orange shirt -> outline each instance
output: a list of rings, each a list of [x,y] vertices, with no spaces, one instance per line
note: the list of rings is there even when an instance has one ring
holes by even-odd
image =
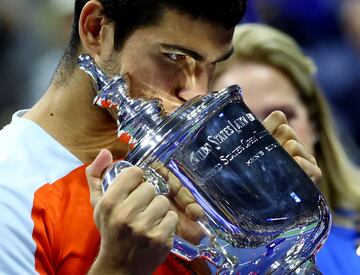
[[[85,164],[52,184],[46,184],[35,192],[34,201],[34,206],[32,212],[32,217],[34,224],[33,238],[36,243],[35,263],[36,269],[40,274],[86,274],[95,258],[97,254],[100,241],[100,236],[93,221],[93,210],[90,204],[90,196],[85,174]],[[184,264],[172,257],[168,257],[167,261],[154,274],[191,274]]]

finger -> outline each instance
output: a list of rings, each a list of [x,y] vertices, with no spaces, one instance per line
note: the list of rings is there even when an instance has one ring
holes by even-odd
[[[151,183],[146,181],[147,182],[142,182],[137,188],[132,191],[124,201],[124,207],[130,207],[134,213],[139,213],[145,210],[152,201],[156,195],[155,187]],[[119,209],[120,212],[123,209]]]
[[[274,111],[266,118],[262,122],[265,128],[272,134],[273,134],[278,127],[282,124],[288,124],[287,119],[284,113],[280,111]]]
[[[197,204],[195,199],[191,192],[184,186],[181,183],[177,177],[167,169],[164,167],[158,167],[156,171],[160,174],[167,180],[169,185],[171,189],[170,196],[178,209],[184,212],[189,219],[195,220],[200,217],[204,216],[204,211],[199,204]]]
[[[157,161],[154,162],[149,166],[153,169],[160,175],[164,178],[163,179],[167,181],[168,179],[168,174],[170,173],[169,169],[166,168],[161,162]]]
[[[314,156],[311,155],[304,145],[299,142],[295,140],[287,140],[283,146],[284,149],[293,157],[297,156],[305,159],[312,163],[313,165],[317,165],[317,162]]]
[[[186,187],[182,186],[178,190],[173,199],[178,209],[184,211],[187,205],[197,202],[192,194]]]
[[[179,222],[178,222],[176,230],[176,234],[177,234],[186,240],[193,244],[198,244],[204,236],[204,232],[201,227],[196,221],[198,217],[189,218],[187,214],[184,212],[176,212],[178,215]],[[174,205],[171,206],[172,210],[173,210],[177,211]]]
[[[280,124],[273,134],[274,138],[283,146],[287,141],[291,140],[298,141],[299,139],[296,133],[293,128],[286,124]]]
[[[132,192],[142,183],[144,182],[144,175],[143,171],[139,168],[135,166],[132,167],[124,168],[116,178],[115,178],[113,183],[109,187],[107,191],[104,196],[106,196],[110,200],[115,200],[122,201],[126,199],[129,195]]]
[[[143,182],[131,193],[124,199],[120,199],[116,196],[108,197],[106,193],[104,196],[104,200],[106,200],[106,205],[110,205],[111,211],[115,213],[114,218],[114,223],[121,221],[125,223],[132,224],[134,228],[140,228],[144,229],[144,223],[139,216],[148,206],[155,196],[155,188],[151,183],[147,182]]]
[[[160,233],[161,235],[163,240],[166,240],[168,246],[172,248],[173,238],[175,234],[176,228],[179,221],[177,213],[174,211],[170,210],[161,221],[157,227],[153,228],[157,231],[162,233]]]
[[[101,179],[104,171],[112,162],[112,155],[110,151],[106,149],[102,149],[99,153],[95,159],[86,169],[86,174],[88,177],[99,178]]]
[[[112,156],[111,152],[106,149],[104,149],[100,151],[100,152],[93,162],[88,166],[87,167],[85,172],[86,176],[89,186],[92,206],[94,207],[102,196],[103,194],[101,185],[103,172],[105,171],[108,166],[112,164]]]
[[[154,197],[154,198],[148,206],[142,213],[138,215],[137,219],[142,223],[144,223],[149,227],[153,227],[159,224],[161,221],[165,216],[170,209],[170,203],[168,199],[164,196],[163,195],[159,195]]]
[[[204,209],[197,203],[193,203],[186,205],[185,209],[185,213],[187,217],[194,221],[195,221],[200,218],[204,216],[205,214]]]
[[[170,197],[175,197],[178,192],[182,186],[182,185],[180,181],[170,170],[166,168],[162,165],[160,166],[158,165],[155,170],[166,180],[170,187]]]
[[[322,177],[322,173],[320,168],[309,161],[301,157],[297,156],[295,156],[294,159],[305,172],[312,180],[314,182],[318,184],[320,181]]]

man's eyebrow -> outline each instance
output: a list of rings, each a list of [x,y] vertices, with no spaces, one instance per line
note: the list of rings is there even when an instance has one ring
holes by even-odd
[[[193,58],[194,59],[200,62],[204,60],[205,58],[201,55],[198,53],[194,51],[181,46],[180,45],[168,44],[161,43],[160,46],[168,50],[173,50],[178,51]]]
[[[195,51],[188,49],[182,46],[173,44],[169,44],[161,43],[160,46],[168,50],[173,50],[178,51],[193,58],[194,59],[200,62],[204,61],[205,59],[203,56]],[[234,48],[231,48],[229,51],[219,58],[214,61],[210,62],[213,64],[223,61],[227,59],[233,54],[234,50]]]
[[[221,57],[212,62],[212,64],[213,64],[223,61],[227,60],[234,52],[234,48],[232,47],[230,50]]]

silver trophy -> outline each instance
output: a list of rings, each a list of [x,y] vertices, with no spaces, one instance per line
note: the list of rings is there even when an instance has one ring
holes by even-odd
[[[78,61],[80,68],[92,76],[97,85],[99,93],[95,100],[96,105],[118,109],[118,137],[126,137],[132,148],[125,160],[114,163],[113,167],[106,173],[103,184],[104,191],[120,171],[125,167],[136,165],[144,170],[145,178],[154,184],[159,195],[170,192],[167,183],[154,167],[162,166],[172,173],[193,195],[200,206],[204,209],[205,215],[197,221],[204,233],[204,237],[200,243],[192,243],[176,235],[171,252],[188,262],[201,257],[209,262],[212,270],[218,274],[286,274],[294,272],[298,274],[320,274],[315,265],[314,257],[326,239],[331,225],[330,211],[320,191],[306,174],[269,133],[247,107],[242,99],[240,86],[231,86],[218,92],[213,92],[201,97],[197,97],[187,102],[170,115],[165,113],[159,100],[130,99],[126,79],[119,75],[110,80],[97,66],[89,55],[81,55]]]

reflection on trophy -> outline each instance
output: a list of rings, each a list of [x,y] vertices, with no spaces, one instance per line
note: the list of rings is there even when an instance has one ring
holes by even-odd
[[[161,169],[168,171],[173,177],[190,191],[204,211],[205,215],[197,221],[204,234],[204,238],[197,244],[175,235],[172,253],[188,261],[200,258],[207,260],[218,274],[286,274],[294,271],[298,274],[319,274],[314,261],[314,256],[326,239],[331,223],[330,213],[322,194],[307,175],[267,131],[247,107],[242,99],[240,86],[231,86],[223,90],[190,100],[171,114],[164,113],[160,101],[156,100],[147,101],[129,98],[126,80],[119,75],[110,80],[96,66],[91,57],[82,54],[79,58],[79,66],[93,77],[100,91],[94,102],[100,106],[118,109],[118,134],[120,139],[128,141],[132,148],[124,161],[117,162],[107,173],[103,185],[104,190],[124,167],[136,165],[144,170],[146,179],[151,181],[159,194],[166,194],[170,190]]]

